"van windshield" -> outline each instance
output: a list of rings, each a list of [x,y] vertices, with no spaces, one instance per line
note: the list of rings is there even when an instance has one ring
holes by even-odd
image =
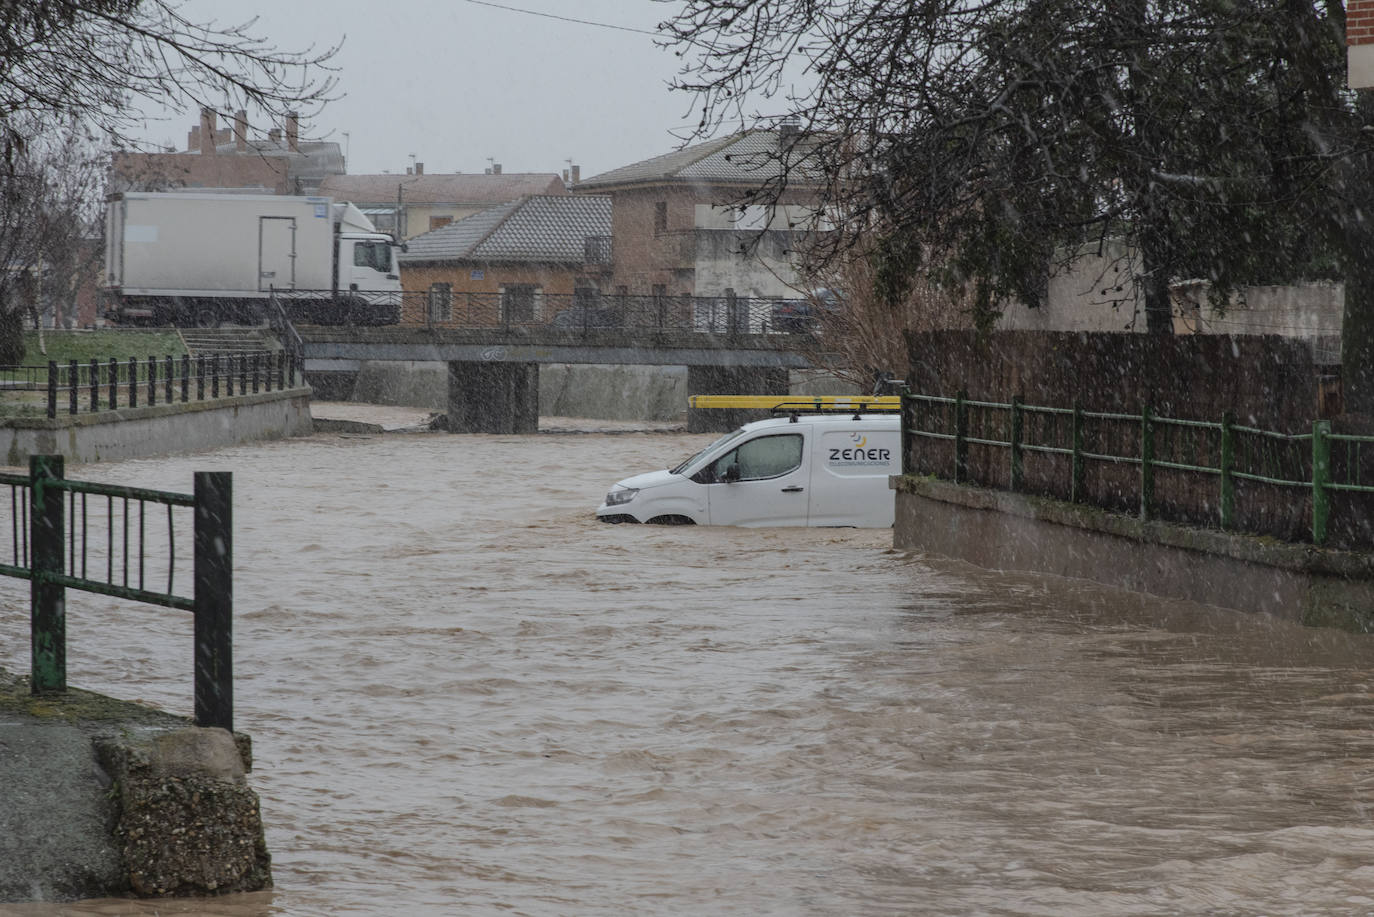
[[[685,460],[677,466],[668,471],[673,474],[681,474],[703,456],[720,446],[738,437],[745,432],[742,427],[721,437]]]

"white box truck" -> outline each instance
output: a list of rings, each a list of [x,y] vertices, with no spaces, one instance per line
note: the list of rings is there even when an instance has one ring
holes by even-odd
[[[393,237],[379,232],[355,205],[317,196],[289,196],[203,192],[118,192],[107,199],[105,268],[101,290],[106,318],[121,324],[213,326],[225,322],[256,324],[267,318],[271,297],[275,294],[293,320],[320,324],[388,324],[398,321],[401,287]]]

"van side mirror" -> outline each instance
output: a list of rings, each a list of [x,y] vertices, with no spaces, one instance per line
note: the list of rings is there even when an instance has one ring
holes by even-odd
[[[723,478],[724,482],[729,483],[738,482],[741,478],[740,466],[736,463],[732,463],[725,471]]]

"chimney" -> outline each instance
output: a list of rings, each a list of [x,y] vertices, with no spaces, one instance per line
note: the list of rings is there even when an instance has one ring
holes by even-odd
[[[778,141],[780,150],[790,150],[800,137],[801,131],[801,124],[796,119],[786,119],[780,123],[778,131]]]
[[[202,108],[201,112],[200,137],[200,155],[211,156],[215,155],[216,123],[216,114],[211,108]]]
[[[571,180],[574,185],[580,182],[580,165],[572,164],[571,167]]]
[[[235,148],[238,153],[245,153],[247,150],[247,126],[246,109],[239,109],[236,113],[234,119],[234,130]]]
[[[289,152],[299,152],[298,139],[299,126],[298,115],[296,112],[288,112],[286,117],[285,124],[287,147]]]
[[[502,174],[502,167],[500,163],[493,163],[492,168],[492,174],[497,175]]]
[[[189,151],[199,150],[200,144],[200,125],[197,124],[192,126],[188,134],[187,149]]]
[[[271,128],[268,133],[268,140],[274,145],[280,145],[282,137],[282,130],[277,128]]]
[[[414,165],[414,175],[424,175],[424,162],[416,162]]]

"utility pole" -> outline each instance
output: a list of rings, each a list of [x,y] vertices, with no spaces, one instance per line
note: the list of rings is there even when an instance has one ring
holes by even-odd
[[[1343,413],[1374,417],[1374,163],[1367,154],[1359,153],[1347,165],[1345,171],[1345,236],[1346,248],[1345,289],[1341,341],[1341,385]],[[1357,109],[1364,132],[1374,130],[1374,98],[1369,90],[1374,89],[1374,0],[1349,0],[1346,11],[1347,79],[1350,89],[1358,90]],[[1332,13],[1339,9],[1339,4],[1327,4]]]

